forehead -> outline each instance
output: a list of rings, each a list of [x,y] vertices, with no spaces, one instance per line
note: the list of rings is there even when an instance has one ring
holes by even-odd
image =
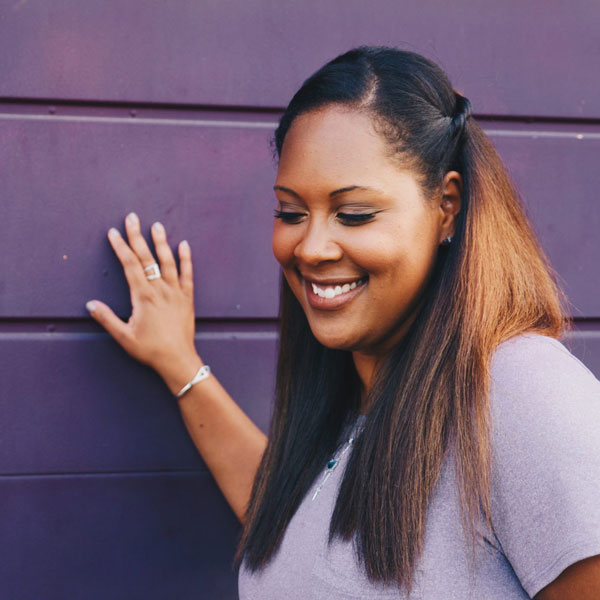
[[[301,115],[295,119],[285,138],[278,166],[277,184],[291,187],[309,184],[313,187],[320,185],[334,189],[348,184],[370,186],[392,185],[395,181],[408,175],[407,170],[400,167],[397,159],[390,154],[390,149],[382,135],[376,129],[373,119],[367,112],[342,106],[333,105]]]

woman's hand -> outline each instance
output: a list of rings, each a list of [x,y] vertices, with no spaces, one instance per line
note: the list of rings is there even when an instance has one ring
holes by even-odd
[[[86,304],[92,315],[131,356],[155,369],[167,382],[169,387],[182,385],[192,377],[201,362],[197,354],[194,343],[195,325],[193,295],[193,275],[190,245],[184,240],[178,247],[181,271],[179,275],[173,254],[168,244],[164,227],[159,223],[154,224],[151,230],[158,261],[154,257],[141,233],[139,220],[136,214],[132,213],[124,220],[129,244],[114,227],[109,231],[108,238],[123,267],[130,290],[132,313],[126,324],[105,304],[96,300]],[[162,278],[148,280],[144,268],[159,261]]]

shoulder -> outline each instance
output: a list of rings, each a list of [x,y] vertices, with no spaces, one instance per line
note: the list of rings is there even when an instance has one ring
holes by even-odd
[[[517,470],[516,463],[533,474],[539,469],[558,474],[565,468],[576,467],[578,463],[592,461],[600,465],[600,383],[590,371],[557,340],[537,334],[528,334],[515,337],[499,346],[493,358],[491,368],[490,410],[494,456],[498,469]]]
[[[600,412],[600,383],[587,367],[580,361],[558,340],[538,334],[523,334],[510,339],[499,345],[493,356],[490,370],[491,384],[490,394],[492,409],[495,417],[499,417],[500,413],[525,419],[530,413],[547,412],[559,412],[587,406],[592,412],[596,407]]]
[[[587,367],[578,359],[557,339],[534,333],[526,333],[509,339],[498,346],[492,358],[491,373],[493,381],[504,385],[513,385],[519,382],[565,381],[566,376],[572,381],[596,385],[598,381]]]
[[[600,463],[600,384],[593,374],[557,340],[536,334],[526,334],[509,340],[498,347],[492,359],[490,399],[492,422],[492,476],[491,495],[494,526],[498,541],[525,589],[532,596],[560,574],[563,569],[581,559],[600,553]]]

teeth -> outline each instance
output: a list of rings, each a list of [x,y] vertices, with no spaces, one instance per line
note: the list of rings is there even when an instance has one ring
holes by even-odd
[[[346,293],[356,288],[363,281],[361,280],[355,281],[350,284],[343,284],[342,286],[338,285],[333,287],[327,287],[323,289],[319,287],[315,284],[311,283],[314,294],[322,298],[332,298],[341,294]]]

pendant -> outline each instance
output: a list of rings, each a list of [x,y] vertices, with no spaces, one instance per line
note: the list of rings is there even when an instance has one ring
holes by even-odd
[[[315,491],[312,500],[314,501],[320,491],[327,480],[338,465],[342,457],[351,446],[354,441],[354,437],[351,437],[346,444],[345,447],[337,459],[332,459],[327,463],[324,477],[319,485]]]

